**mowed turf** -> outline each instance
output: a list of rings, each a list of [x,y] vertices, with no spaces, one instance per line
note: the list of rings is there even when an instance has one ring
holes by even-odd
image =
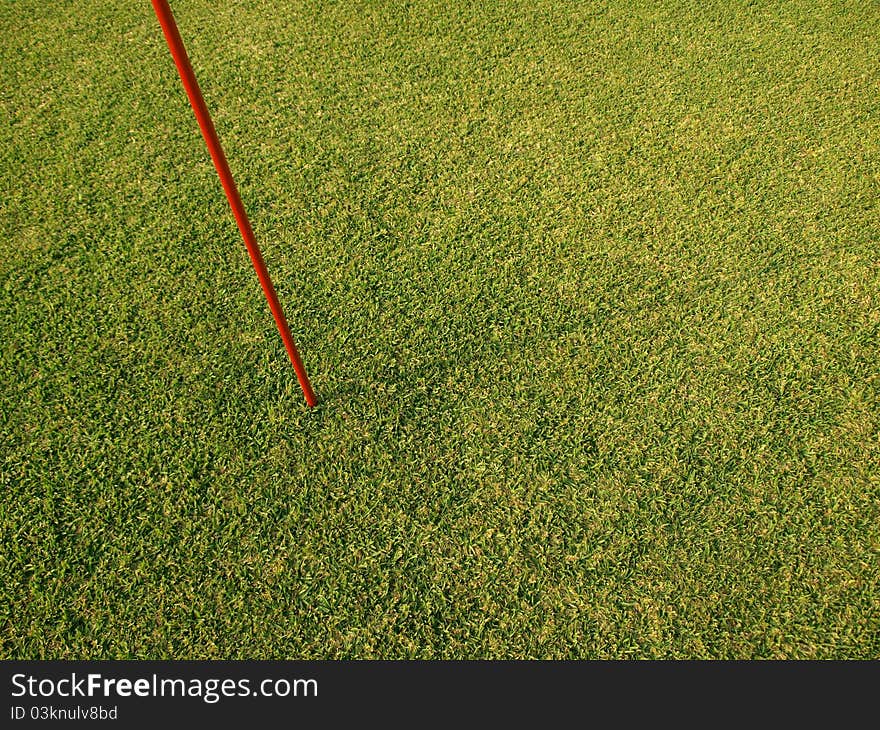
[[[302,2],[176,0],[173,9],[321,404],[306,408],[149,3],[109,0],[62,3],[20,0],[0,4],[0,479],[0,634],[4,658],[758,658],[879,658],[880,645],[880,5],[862,0],[754,1],[709,0]]]

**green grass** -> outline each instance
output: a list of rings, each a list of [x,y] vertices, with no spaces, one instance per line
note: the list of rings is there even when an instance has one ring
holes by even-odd
[[[149,4],[108,0],[65,3],[18,0],[0,4],[0,480],[0,654],[7,658],[458,658],[551,657],[880,658],[880,44],[880,4],[863,0],[737,1],[715,0],[299,2],[178,0],[172,5],[321,405],[310,412],[302,398]]]

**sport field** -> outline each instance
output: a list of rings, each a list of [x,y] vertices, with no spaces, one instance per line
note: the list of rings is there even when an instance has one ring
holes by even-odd
[[[742,1],[710,0],[303,2],[177,0],[171,4],[321,404],[306,408],[149,3],[107,0],[70,3],[18,0],[0,4],[0,364],[0,565],[3,658],[880,658],[880,3],[863,0]]]

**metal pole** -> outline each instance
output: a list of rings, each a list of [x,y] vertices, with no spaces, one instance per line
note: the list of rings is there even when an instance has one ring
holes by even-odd
[[[153,7],[164,33],[173,58],[225,192],[263,290],[309,406],[316,406],[317,400],[290,332],[289,327],[268,272],[219,140],[196,79],[170,7],[167,0],[152,0]]]

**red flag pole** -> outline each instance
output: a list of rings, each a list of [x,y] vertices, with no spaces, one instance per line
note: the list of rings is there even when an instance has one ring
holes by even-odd
[[[215,129],[190,63],[189,59],[167,0],[152,0],[153,7],[164,33],[173,58],[225,192],[263,290],[309,406],[316,406],[317,399],[311,386],[259,248]]]

